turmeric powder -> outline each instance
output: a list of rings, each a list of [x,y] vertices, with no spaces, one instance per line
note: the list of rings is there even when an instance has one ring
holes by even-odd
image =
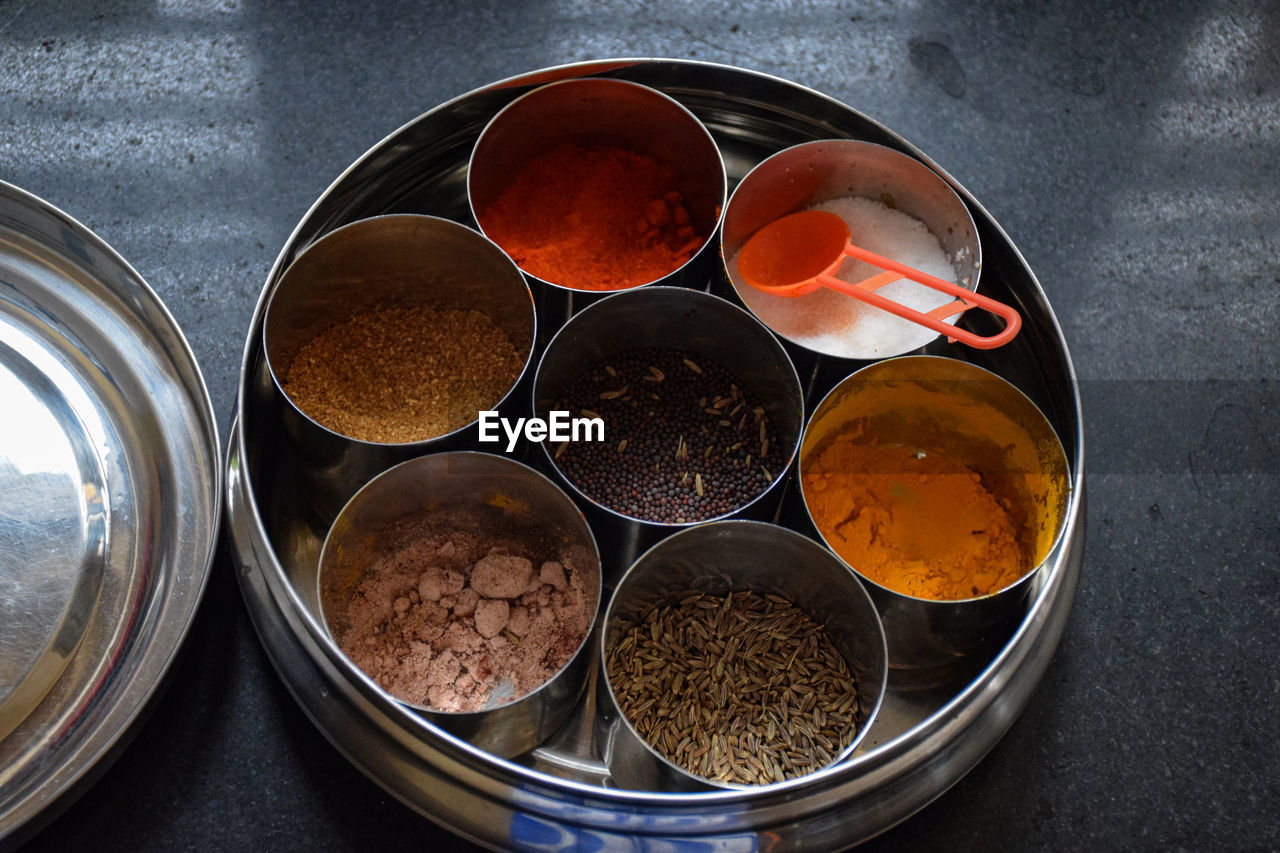
[[[982,477],[956,460],[899,444],[862,443],[846,432],[820,451],[804,475],[804,488],[813,519],[834,551],[862,574],[882,586],[913,597],[940,600],[972,598],[995,592],[1013,583],[1032,567],[1027,547],[1009,514],[983,483]]]
[[[834,551],[863,576],[888,589],[922,600],[960,600],[993,594],[1017,582],[1046,558],[1059,532],[1070,487],[1063,450],[1050,426],[1032,403],[1013,386],[975,366],[945,358],[916,356],[879,362],[846,379],[816,411],[802,444],[800,464],[802,495],[819,532]]]

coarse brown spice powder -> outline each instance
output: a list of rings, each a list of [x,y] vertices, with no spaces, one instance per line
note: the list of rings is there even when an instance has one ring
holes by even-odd
[[[610,684],[624,714],[643,738],[664,757],[696,776],[724,783],[754,785],[777,782],[811,773],[832,762],[854,739],[858,725],[858,699],[855,681],[843,656],[835,649],[823,628],[785,598],[746,591],[717,596],[693,591],[673,603],[655,607],[622,635],[606,655]]]
[[[443,712],[474,712],[523,697],[547,682],[571,659],[587,634],[595,609],[582,573],[569,557],[533,538],[501,539],[479,532],[480,522],[459,528],[448,524],[424,524],[418,536],[368,564],[350,598],[333,609],[331,627],[340,646],[356,665],[389,692],[405,701]]]
[[[359,313],[319,334],[301,348],[287,371],[283,390],[304,413],[328,429],[359,440],[380,443],[409,443],[444,435],[476,419],[480,411],[493,408],[516,382],[524,361],[502,329],[480,310],[396,308]]]

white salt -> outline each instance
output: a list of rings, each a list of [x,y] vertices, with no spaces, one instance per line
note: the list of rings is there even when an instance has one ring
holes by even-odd
[[[823,287],[800,297],[772,296],[745,283],[738,273],[736,253],[728,264],[732,282],[746,306],[777,333],[801,345],[824,354],[857,359],[877,359],[905,353],[920,348],[937,337],[938,333],[834,290]],[[809,208],[839,215],[849,228],[855,245],[948,281],[957,281],[956,272],[937,238],[917,219],[869,198],[845,197],[826,201]],[[884,285],[877,293],[923,313],[951,301],[952,297],[905,278]],[[847,257],[836,272],[836,277],[853,284],[883,271],[878,267]]]

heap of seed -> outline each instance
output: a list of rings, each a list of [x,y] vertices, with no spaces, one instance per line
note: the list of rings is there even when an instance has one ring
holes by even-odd
[[[284,375],[283,388],[300,410],[327,428],[354,439],[379,443],[408,443],[433,438],[460,428],[478,417],[478,411],[494,408],[519,377],[524,361],[505,333],[488,315],[477,310],[410,308],[362,312],[321,332],[301,348]]]
[[[566,442],[553,449],[554,459],[569,480],[592,499],[621,513],[644,520],[668,523],[696,522],[724,515],[746,504],[765,490],[781,467],[784,456],[765,408],[723,367],[705,356],[667,348],[641,348],[624,352],[586,371],[566,388],[555,408],[579,417],[601,417],[605,426],[605,442]]]
[[[735,591],[725,596],[691,593],[672,604],[655,607],[627,631],[607,654],[607,674],[621,710],[643,738],[669,761],[695,775],[715,782],[749,785],[766,784],[804,775],[827,765],[851,743],[857,730],[857,690],[847,663],[818,624],[783,597]]]

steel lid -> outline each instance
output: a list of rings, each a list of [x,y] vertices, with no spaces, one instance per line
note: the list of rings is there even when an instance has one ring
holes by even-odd
[[[171,315],[137,272],[85,227],[36,197],[0,181],[0,841],[12,834],[111,757],[166,671],[194,615],[212,562],[221,506],[220,454],[211,403],[194,357]]]

